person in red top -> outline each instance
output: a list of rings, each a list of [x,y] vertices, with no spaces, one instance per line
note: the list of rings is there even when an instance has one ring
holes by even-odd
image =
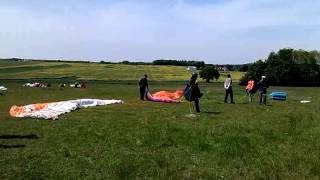
[[[254,90],[255,82],[252,78],[253,77],[249,77],[248,82],[246,86],[246,91],[247,95],[249,98],[249,102],[252,103],[252,95],[254,94]]]

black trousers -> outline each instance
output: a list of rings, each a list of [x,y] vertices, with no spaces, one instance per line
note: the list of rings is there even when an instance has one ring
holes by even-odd
[[[200,112],[199,101],[199,99],[197,97],[195,100],[195,105],[197,113],[198,112]]]
[[[225,94],[225,98],[224,102],[227,103],[228,96],[230,93],[231,103],[235,102],[233,100],[233,92],[232,87],[229,87],[229,89],[226,89]]]
[[[146,87],[140,87],[140,99],[143,100],[144,100],[146,89]]]
[[[261,90],[263,91],[259,91],[259,103],[261,106],[262,102],[265,106],[266,104],[266,97],[267,91],[265,90]]]

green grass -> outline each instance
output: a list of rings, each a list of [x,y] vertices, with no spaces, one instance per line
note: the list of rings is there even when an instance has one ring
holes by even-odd
[[[147,73],[151,80],[161,81],[184,80],[190,78],[190,72],[187,71],[185,67],[177,66],[168,66],[146,65],[135,65],[113,64],[84,63],[76,63],[54,62],[37,62],[33,61],[27,62],[4,62],[0,61],[0,79],[16,79],[45,78],[59,78],[66,77],[75,79],[92,80],[138,80],[143,74]]]
[[[190,72],[186,70],[186,67],[180,66],[170,66],[148,65],[136,65],[114,64],[85,63],[77,63],[55,62],[43,62],[31,61],[27,62],[5,61],[0,61],[0,79],[13,79],[50,78],[67,78],[77,80],[77,79],[86,80],[133,80],[137,81],[142,75],[146,73],[149,75],[149,79],[155,81],[184,81],[190,79]],[[232,72],[232,77],[235,82],[239,80],[243,74],[242,72]],[[219,81],[223,81],[227,74],[222,72]]]
[[[224,81],[224,80],[227,76],[229,73],[230,73],[233,80],[235,82],[239,81],[244,74],[244,72],[234,71],[230,72],[220,72],[219,82],[220,80],[220,82]]]
[[[9,88],[4,96],[0,96],[0,179],[320,179],[320,141],[319,88],[272,87],[269,89],[284,90],[289,94],[287,101],[268,101],[269,106],[259,106],[255,97],[253,104],[246,104],[243,87],[234,85],[234,91],[236,104],[222,104],[224,96],[223,84],[219,83],[201,84],[201,90],[205,93],[200,102],[202,112],[194,118],[186,117],[189,113],[189,103],[169,104],[138,101],[137,85],[127,81],[114,82],[94,81],[87,81],[87,89],[57,88],[58,81],[51,80],[53,87],[45,89],[21,88],[22,81],[6,81],[4,85]],[[123,104],[95,107],[77,110],[61,116],[58,121],[11,118],[8,113],[10,106],[14,104],[20,105],[32,103],[74,99],[77,98],[97,98],[108,99],[113,98],[125,100]],[[163,90],[173,90],[183,87],[183,82],[158,82],[152,81],[150,87],[152,91]],[[65,76],[72,75],[71,71],[66,71],[66,75],[58,67],[56,73]],[[302,104],[298,101],[304,98],[313,100],[308,104]],[[103,65],[93,65],[92,78],[96,68],[107,68]],[[147,72],[162,71],[160,66],[158,70],[151,68]],[[130,68],[122,65],[112,68]],[[101,75],[99,79],[107,78]],[[22,71],[26,74],[32,72]],[[127,75],[118,75],[122,77]]]

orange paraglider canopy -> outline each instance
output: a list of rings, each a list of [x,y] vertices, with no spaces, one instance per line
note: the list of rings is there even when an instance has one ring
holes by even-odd
[[[182,90],[178,90],[174,92],[164,91],[160,91],[153,94],[151,95],[155,98],[157,98],[167,100],[179,99],[183,94],[183,91]]]
[[[33,111],[38,111],[44,108],[48,104],[46,103],[40,103],[36,104],[32,104],[27,107],[22,106],[18,106],[14,105],[10,108],[9,112],[12,117],[18,117],[22,115],[22,114],[27,112],[30,113],[35,112]]]
[[[183,91],[181,90],[176,90],[175,92],[163,91],[159,91],[155,93],[151,94],[148,90],[147,88],[145,96],[146,100],[156,102],[176,103],[180,102],[179,99],[180,98],[183,96]]]

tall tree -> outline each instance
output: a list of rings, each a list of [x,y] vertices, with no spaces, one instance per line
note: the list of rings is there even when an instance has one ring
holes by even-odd
[[[283,48],[285,49],[280,49],[277,53],[273,52],[270,53],[267,60],[264,61],[260,60],[254,63],[249,66],[248,71],[245,75],[241,80],[241,84],[245,84],[245,80],[250,76],[256,79],[260,79],[261,75],[266,75],[269,81],[273,85],[283,85],[306,86],[320,86],[320,66],[318,62],[318,57],[320,60],[320,55],[318,51],[313,51],[309,52],[304,50],[295,50],[287,48]]]
[[[218,79],[220,77],[220,73],[219,72],[215,67],[216,66],[211,65],[210,66],[206,66],[201,70],[199,74],[200,74],[200,78],[205,79],[208,84],[211,81],[209,80]]]

